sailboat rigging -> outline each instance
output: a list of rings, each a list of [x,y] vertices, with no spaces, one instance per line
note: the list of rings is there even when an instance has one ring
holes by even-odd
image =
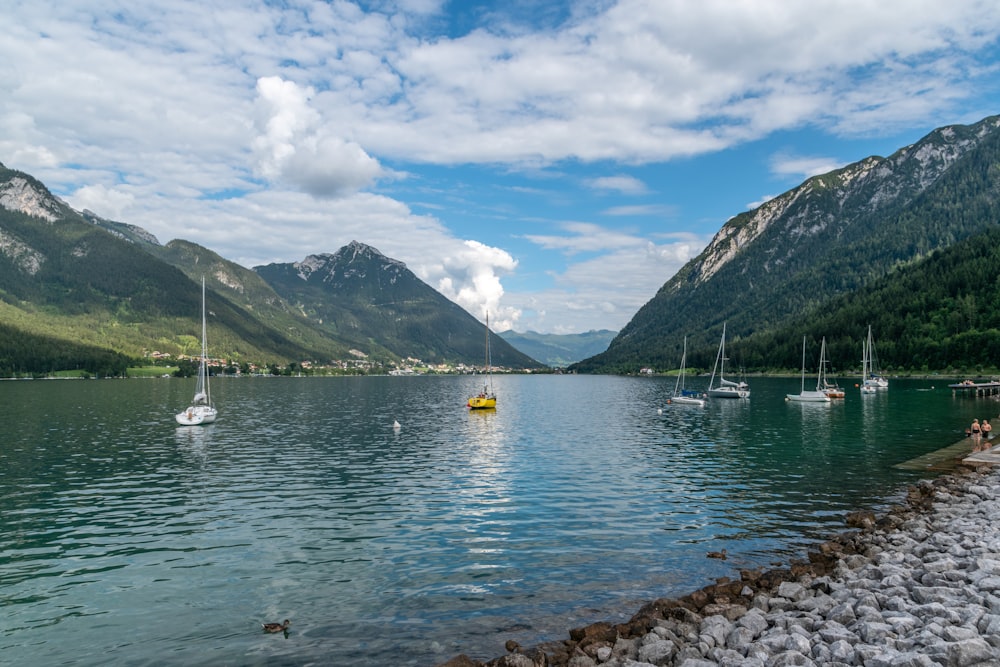
[[[207,365],[207,337],[205,280],[203,276],[202,281],[202,347],[195,392],[190,406],[182,412],[175,415],[177,423],[183,425],[202,425],[214,422],[217,417],[217,411],[212,403]]]
[[[749,398],[750,392],[748,384],[743,381],[735,382],[726,379],[724,375],[726,357],[725,354],[726,326],[724,322],[722,335],[713,372],[710,381],[707,395],[712,398]],[[718,371],[719,385],[715,384],[716,371]]]
[[[667,403],[694,405],[704,406],[706,401],[702,398],[703,394],[693,390],[688,390],[684,388],[686,364],[686,342],[687,336],[684,337],[683,349],[678,377],[675,386],[672,396],[668,399]]]
[[[874,343],[871,325],[869,325],[867,337],[863,344],[862,367],[862,381],[860,387],[861,393],[874,393],[878,389],[888,389],[888,380],[879,373],[875,356]]]
[[[491,354],[490,351],[490,333],[488,321],[488,311],[486,314],[486,362],[487,378],[484,384],[482,391],[475,396],[469,398],[466,406],[473,410],[496,409],[496,396],[492,384]]]
[[[805,379],[806,337],[803,335],[802,369],[801,374],[801,388],[799,394],[786,394],[786,400],[797,402],[824,402],[828,403],[832,400],[822,389],[822,369],[818,372],[816,390],[805,390],[804,385]],[[821,365],[825,352],[825,338],[824,336],[821,347]]]

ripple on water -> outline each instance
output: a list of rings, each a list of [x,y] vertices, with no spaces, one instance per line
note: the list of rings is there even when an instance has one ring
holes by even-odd
[[[738,567],[766,564],[778,554],[795,554],[805,541],[839,528],[843,510],[889,502],[911,478],[891,464],[947,443],[949,431],[935,422],[935,392],[898,392],[867,403],[851,400],[822,412],[785,405],[786,380],[755,380],[752,401],[716,402],[699,409],[664,404],[672,383],[658,378],[496,377],[500,406],[494,413],[469,412],[461,406],[477,379],[456,377],[217,380],[212,389],[222,409],[220,421],[206,428],[174,427],[171,415],[188,400],[190,386],[180,381],[57,383],[0,383],[0,414],[12,435],[0,449],[0,564],[3,572],[5,615],[0,621],[0,650],[13,664],[301,664],[342,654],[361,667],[397,662],[401,646],[417,665],[431,664],[460,651],[487,656],[501,654],[504,639],[525,643],[564,636],[567,627],[632,613],[640,600],[685,593]],[[290,637],[261,635],[260,621],[292,618]],[[901,434],[901,423],[921,437],[899,437],[887,448],[883,433]],[[726,563],[705,558],[705,552],[724,548],[731,554]]]

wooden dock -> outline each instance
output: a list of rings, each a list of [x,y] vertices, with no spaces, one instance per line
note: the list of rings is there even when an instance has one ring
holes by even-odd
[[[976,396],[991,396],[1000,394],[1000,381],[991,381],[981,382],[965,381],[960,383],[950,384],[948,386],[952,391],[954,395],[961,393],[966,394],[970,393]]]
[[[959,463],[976,464],[1000,464],[1000,440],[992,438],[993,447],[984,451],[978,452],[972,452],[973,441],[972,437],[966,437],[958,442],[946,447],[898,464],[894,467],[909,470],[946,471],[955,468]]]

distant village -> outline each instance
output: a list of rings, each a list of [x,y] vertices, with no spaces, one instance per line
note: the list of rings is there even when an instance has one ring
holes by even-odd
[[[478,365],[443,363],[438,364],[426,363],[410,356],[397,363],[387,364],[369,359],[368,355],[360,350],[353,349],[349,351],[353,358],[344,360],[334,360],[323,365],[307,360],[290,363],[284,366],[278,364],[262,365],[216,358],[207,358],[206,362],[211,375],[236,377],[245,376],[311,375],[387,375],[398,376],[436,374],[473,374],[486,372],[486,368]],[[180,361],[197,368],[201,357],[186,355],[172,355],[168,353],[154,351],[145,355],[156,365],[176,367]],[[489,370],[496,374],[532,372],[532,369],[512,369],[500,366],[491,366]]]

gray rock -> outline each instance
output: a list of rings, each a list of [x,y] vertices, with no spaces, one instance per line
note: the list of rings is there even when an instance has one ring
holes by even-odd
[[[741,650],[746,648],[753,642],[756,637],[752,630],[743,626],[737,626],[732,629],[725,639],[725,646],[730,649],[737,650]]]
[[[855,629],[858,635],[863,642],[871,644],[884,644],[889,637],[895,638],[896,636],[892,625],[882,622],[859,621]]]
[[[855,652],[853,644],[845,640],[837,640],[829,643],[829,657],[832,662],[840,662],[848,664],[852,664],[855,658]]]
[[[726,642],[726,638],[733,628],[733,623],[724,617],[716,615],[705,618],[702,622],[699,628],[699,634],[701,639],[712,646],[724,647]],[[711,638],[710,642],[705,640],[705,636]]]
[[[845,602],[834,607],[826,614],[826,619],[837,622],[844,626],[848,626],[857,620],[853,605]]]
[[[1000,653],[988,644],[984,639],[976,637],[947,645],[946,655],[948,660],[948,664],[958,667],[965,667],[989,661],[995,665],[1000,663]]]
[[[755,638],[765,631],[768,627],[768,622],[763,613],[758,610],[751,610],[736,622],[737,627],[742,627],[750,630]]]
[[[852,644],[856,643],[860,640],[857,635],[841,624],[834,621],[828,621],[819,629],[818,634],[824,643],[831,644],[838,641],[843,641]]]
[[[773,657],[766,663],[766,667],[812,666],[816,664],[812,659],[801,653],[794,651],[787,651]]]
[[[777,591],[778,596],[797,602],[810,596],[811,592],[798,582],[785,581],[780,584]]]
[[[678,662],[678,667],[717,667],[716,663],[699,657],[700,658],[688,658],[679,663]]]
[[[674,643],[666,640],[657,640],[657,641],[645,644],[639,649],[638,656],[638,660],[660,666],[667,665],[676,652],[676,647]]]

